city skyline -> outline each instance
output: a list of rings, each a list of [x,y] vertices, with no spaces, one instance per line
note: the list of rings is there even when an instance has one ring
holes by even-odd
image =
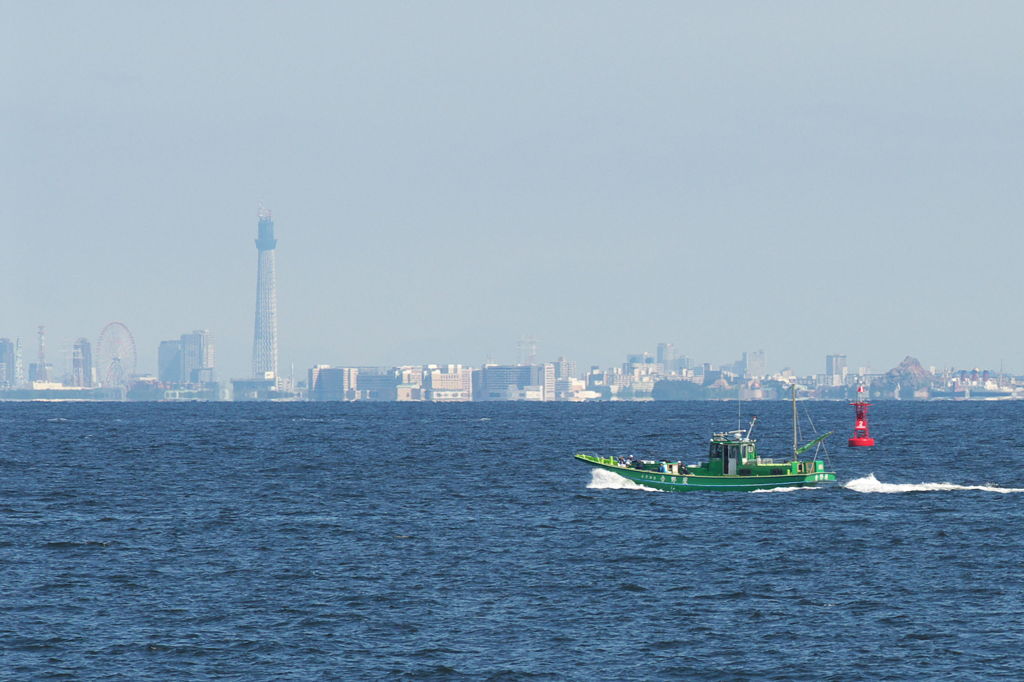
[[[234,376],[236,380],[273,378],[274,386],[281,387],[282,379],[293,389],[298,383],[293,362],[287,375],[280,374],[278,363],[276,273],[275,253],[277,245],[271,211],[261,205],[257,213],[257,292],[250,374]],[[37,363],[24,362],[21,338],[0,338],[0,387],[10,387],[34,381],[58,381],[74,387],[111,386],[101,377],[105,369],[93,365],[90,341],[80,336],[69,350],[65,347],[61,350],[62,369],[45,356],[45,324],[37,328]],[[211,384],[217,380],[212,334],[203,328],[183,335],[178,339],[160,341],[157,351],[156,372],[141,370],[121,379],[153,377],[168,385]],[[797,377],[821,375],[786,365],[769,373],[765,350],[742,351],[740,358],[730,362],[698,360],[678,354],[675,342],[657,342],[654,352],[626,353],[624,366],[656,361],[665,374],[675,374],[676,358],[683,358],[687,361],[677,366],[703,365],[705,369],[728,368],[741,376],[766,377],[788,372]],[[309,371],[309,390],[313,390],[319,369],[353,371],[354,367],[392,368],[437,366],[462,367],[463,363],[439,363],[435,361],[377,363],[325,363],[318,359]],[[518,358],[509,364],[489,355],[478,367],[538,367],[538,339],[524,334],[516,343]],[[825,374],[836,386],[844,384],[848,371],[846,354],[825,354]],[[854,374],[864,377],[881,373],[877,367],[865,362]],[[100,338],[112,327],[121,327],[131,336],[123,322],[115,321],[105,326]],[[952,365],[937,367],[946,372],[966,369]],[[593,370],[602,369],[602,364],[583,362]],[[563,365],[566,358],[560,354],[555,366]],[[1003,375],[1006,369],[1001,359],[998,374]],[[347,394],[348,389],[332,391],[332,395]],[[967,369],[992,371],[973,364]],[[616,367],[616,363],[604,363],[604,369]],[[133,368],[137,357],[133,344]],[[560,378],[565,371],[558,369]]]
[[[538,362],[538,340],[528,335],[518,341],[519,358],[516,364],[501,364],[489,359],[478,368],[456,364],[421,363],[386,366],[350,366],[318,363],[309,369],[306,382],[278,374],[275,254],[277,243],[270,211],[260,206],[255,244],[258,250],[256,300],[251,375],[225,382],[217,378],[213,337],[208,330],[198,330],[159,343],[157,376],[137,371],[137,351],[131,331],[121,321],[108,323],[99,336],[95,364],[89,339],[78,337],[62,372],[47,360],[45,325],[37,327],[37,360],[25,369],[21,339],[0,338],[0,399],[177,401],[208,400],[413,401],[442,402],[489,401],[710,400],[771,400],[799,387],[807,398],[852,399],[851,389],[867,390],[876,399],[1024,399],[1024,378],[990,370],[924,367],[910,355],[886,373],[867,366],[852,371],[845,354],[826,354],[823,372],[801,376],[789,366],[770,373],[765,350],[744,351],[737,361],[721,365],[681,355],[673,342],[657,342],[656,352],[628,353],[620,366],[578,371],[577,361],[560,356],[556,362]]]
[[[1013,258],[1023,245],[1024,205],[1017,187],[1024,50],[1016,34],[1024,6],[995,2],[983,12],[955,4],[798,3],[786,6],[647,3],[624,5],[572,2],[499,9],[488,5],[379,6],[312,2],[295,8],[266,3],[171,9],[120,4],[50,8],[26,2],[9,7],[4,127],[13,134],[0,162],[0,220],[10,229],[0,281],[5,297],[0,332],[34,355],[36,326],[46,325],[51,358],[117,319],[135,332],[141,367],[155,373],[157,344],[189,330],[208,329],[216,337],[222,377],[244,377],[252,373],[252,212],[260,200],[273,207],[282,245],[276,257],[280,375],[300,375],[317,363],[359,364],[516,362],[521,337],[537,338],[540,356],[608,366],[664,340],[691,356],[723,364],[761,347],[774,366],[815,373],[823,354],[846,353],[852,366],[892,367],[909,353],[931,366],[1024,369],[1024,352],[1016,342],[1024,324],[1004,302],[1018,287]]]
[[[863,375],[868,376],[883,374],[900,363],[883,366],[850,362],[846,353],[827,353],[819,356],[819,366],[806,371],[787,365],[772,364],[765,349],[743,351],[738,357],[727,360],[692,357],[680,351],[676,344],[664,341],[650,344],[643,351],[621,353],[617,361],[599,363],[569,356],[547,357],[538,350],[535,339],[528,339],[532,345],[527,358],[524,354],[525,341],[521,338],[516,343],[516,351],[504,360],[489,358],[481,362],[449,362],[436,359],[420,362],[368,363],[318,360],[306,367],[296,367],[294,374],[281,374],[280,379],[302,381],[310,367],[356,367],[381,369],[423,366],[455,366],[476,367],[495,366],[524,367],[547,364],[559,365],[565,362],[573,367],[572,376],[583,376],[587,368],[606,370],[629,364],[655,363],[661,366],[706,367],[713,370],[743,368],[738,374],[754,377],[767,377],[789,372],[795,377]],[[156,378],[165,383],[192,383],[258,378],[248,374],[228,375],[218,370],[214,358],[214,335],[206,328],[180,334],[180,338],[160,341],[153,355],[157,361],[151,370],[144,364],[133,373],[132,378]],[[101,368],[92,364],[92,341],[86,337],[78,337],[71,348],[62,348],[55,358],[52,351],[47,355],[44,375],[49,372],[48,380],[65,381],[71,386],[102,385]],[[8,368],[16,356],[16,347],[20,344],[22,383],[32,381],[32,371],[36,371],[38,348],[26,348],[21,336],[0,337],[0,387],[11,384],[15,369]],[[917,359],[936,372],[983,371],[996,375],[1017,376],[1024,373],[1001,364],[997,366],[969,365],[938,365],[925,356]],[[89,378],[86,366],[94,366],[95,377]],[[114,325],[125,326],[120,321],[107,324],[104,329]],[[46,327],[38,326],[36,336]],[[901,359],[914,356],[904,352]]]

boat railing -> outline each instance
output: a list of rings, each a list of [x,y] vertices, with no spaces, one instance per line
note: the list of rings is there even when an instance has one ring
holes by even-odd
[[[741,443],[752,443],[756,441],[746,436],[747,432],[739,431],[730,432],[714,433],[711,439],[711,442],[716,442],[732,444]]]

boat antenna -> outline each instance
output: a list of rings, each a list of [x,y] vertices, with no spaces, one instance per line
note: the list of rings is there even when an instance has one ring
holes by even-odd
[[[797,421],[796,390],[796,385],[794,382],[791,386],[792,414],[793,432],[793,453],[794,459],[798,459],[798,444]]]

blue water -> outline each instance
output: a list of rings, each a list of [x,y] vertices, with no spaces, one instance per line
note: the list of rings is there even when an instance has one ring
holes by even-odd
[[[853,408],[837,403],[808,404],[819,430],[837,429],[830,451],[841,484],[831,489],[759,493],[664,493],[618,487],[570,457],[576,449],[699,460],[710,432],[736,426],[736,403],[631,404],[0,404],[0,663],[4,679],[494,679],[833,679],[1020,679],[1024,666],[1024,491],[1024,447],[1024,403],[880,403],[871,409],[875,450],[847,450]],[[755,431],[763,455],[784,452],[789,441],[788,404],[744,405],[762,418]]]

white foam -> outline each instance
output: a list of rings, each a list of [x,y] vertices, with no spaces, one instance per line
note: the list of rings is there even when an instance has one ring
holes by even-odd
[[[959,491],[970,490],[1001,493],[1019,493],[1024,492],[1024,488],[1006,488],[988,485],[974,485],[966,486],[946,482],[942,483],[915,483],[897,484],[885,483],[878,481],[873,473],[865,477],[852,480],[844,484],[844,488],[863,493],[898,493],[928,491]]]
[[[587,486],[588,489],[622,489],[641,490],[659,492],[664,492],[659,490],[641,485],[634,482],[613,472],[604,469],[594,468],[592,471],[592,477],[590,482]]]
[[[784,492],[807,491],[819,491],[827,489],[821,486],[783,486],[781,487],[762,489],[757,489],[748,491],[752,493],[769,493]]]

